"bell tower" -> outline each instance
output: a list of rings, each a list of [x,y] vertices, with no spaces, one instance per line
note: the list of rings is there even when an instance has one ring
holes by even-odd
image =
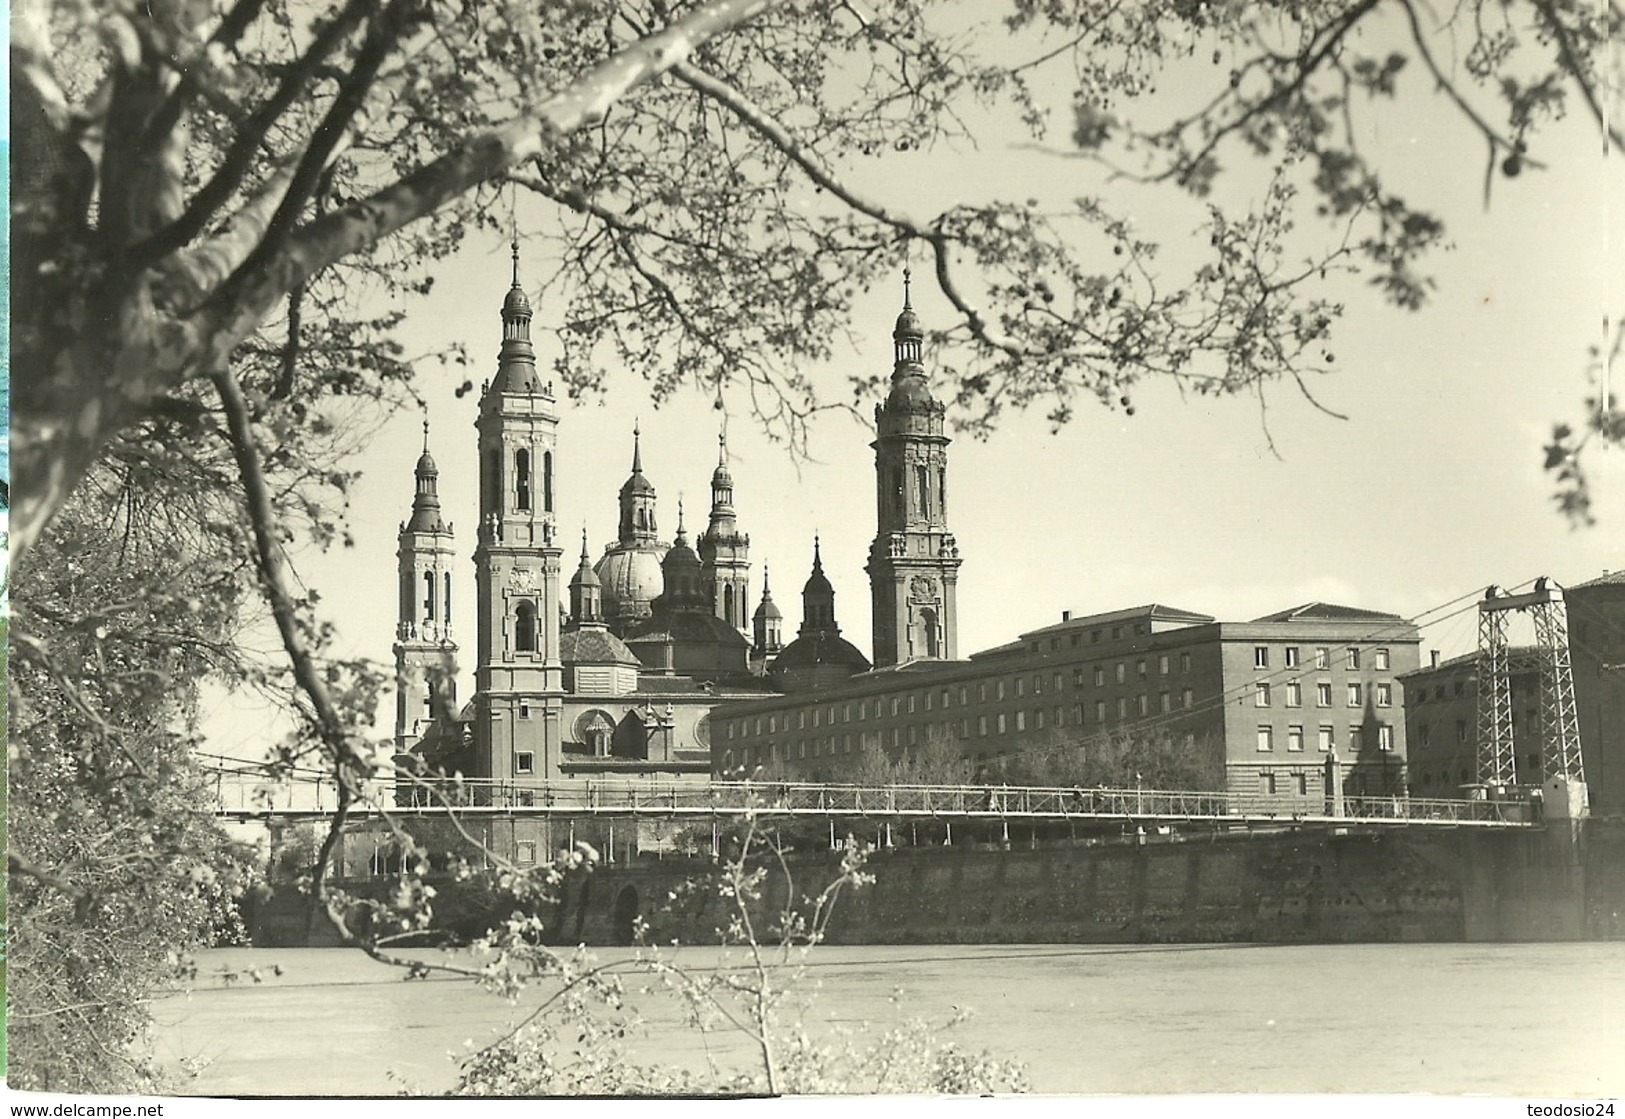
[[[752,619],[747,607],[749,572],[749,535],[739,532],[733,500],[733,480],[728,469],[725,436],[719,436],[719,459],[711,480],[712,500],[708,525],[699,537],[697,550],[702,562],[702,583],[714,614],[745,636],[750,636]]]
[[[475,558],[477,585],[476,776],[502,780],[518,777],[556,775],[560,756],[563,671],[560,656],[560,616],[561,548],[556,545],[554,470],[558,416],[551,387],[539,381],[530,333],[532,310],[519,281],[517,241],[513,246],[513,281],[501,310],[502,340],[496,377],[483,386],[477,421],[480,473],[480,516]]]
[[[945,407],[931,395],[923,359],[923,326],[911,306],[910,273],[904,269],[905,303],[894,329],[894,365],[887,399],[876,408],[877,531],[866,567],[871,581],[874,664],[877,668],[917,659],[957,659],[957,573],[961,559],[947,520],[947,437],[944,433]]]
[[[424,422],[424,450],[415,467],[415,489],[410,519],[401,524],[398,535],[398,627],[394,645],[397,703],[394,743],[397,756],[411,753],[428,724],[444,713],[456,713],[456,644],[453,638],[453,536],[451,526],[443,520],[437,492],[438,470],[428,448],[428,422]]]

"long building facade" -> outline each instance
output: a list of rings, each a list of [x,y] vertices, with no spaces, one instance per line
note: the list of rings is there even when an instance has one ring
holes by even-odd
[[[959,770],[978,780],[998,780],[1013,770],[1075,779],[1103,771],[1090,761],[1120,758],[1158,768],[1159,782],[1182,775],[1191,785],[1311,803],[1323,797],[1329,762],[1346,792],[1355,795],[1401,795],[1406,785],[1406,746],[1401,674],[1417,668],[1420,640],[1416,627],[1398,616],[1315,602],[1249,622],[1221,623],[1207,615],[1155,605],[1063,620],[960,662],[918,662],[876,670],[811,695],[769,697],[727,705],[714,714],[713,755],[717,773],[764,772],[789,778],[834,781],[886,771],[882,759],[904,773],[910,754],[965,759]],[[1013,764],[1024,758],[1043,758],[1045,770]]]

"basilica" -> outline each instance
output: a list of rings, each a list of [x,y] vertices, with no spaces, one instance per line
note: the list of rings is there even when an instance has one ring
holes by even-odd
[[[520,283],[515,245],[513,281],[501,307],[502,336],[496,375],[482,387],[478,416],[479,507],[474,548],[474,695],[460,705],[455,690],[459,652],[453,626],[459,552],[438,496],[438,468],[426,445],[417,463],[411,515],[398,530],[399,614],[394,653],[397,675],[396,758],[403,770],[503,784],[606,775],[704,778],[712,772],[711,711],[721,703],[823,692],[879,667],[956,658],[958,545],[947,528],[947,464],[944,407],[930,393],[922,358],[923,328],[907,294],[894,333],[894,368],[888,397],[876,410],[877,532],[869,554],[874,664],[841,633],[816,537],[799,630],[787,645],[764,567],[760,598],[752,608],[750,542],[736,511],[726,443],[720,440],[707,521],[691,544],[681,505],[672,539],[662,540],[654,484],[644,473],[640,432],[633,428],[630,471],[618,494],[617,537],[595,562],[584,532],[574,573],[565,582],[564,546],[557,529],[556,456],[561,453],[559,410],[551,386],[539,378],[531,334],[532,309]]]

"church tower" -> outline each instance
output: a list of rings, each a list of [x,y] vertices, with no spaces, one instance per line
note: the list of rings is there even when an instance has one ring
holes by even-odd
[[[397,636],[393,648],[396,671],[397,708],[394,740],[397,755],[409,753],[422,736],[424,729],[439,715],[456,710],[456,648],[452,628],[453,592],[452,565],[454,556],[452,529],[443,519],[437,491],[438,469],[428,449],[428,423],[424,423],[424,450],[415,468],[415,488],[411,517],[399,527],[398,544],[399,611]]]
[[[617,538],[593,568],[601,583],[603,617],[612,631],[623,638],[651,616],[653,600],[662,592],[661,560],[669,546],[659,540],[656,516],[656,488],[643,472],[640,430],[635,426],[631,472],[619,491]]]
[[[766,563],[764,561],[763,582],[763,594],[753,617],[754,638],[751,656],[765,663],[782,650],[782,613],[772,600]]]
[[[724,436],[719,436],[719,460],[711,480],[712,501],[708,525],[698,539],[698,553],[702,562],[702,583],[714,614],[745,636],[750,636],[751,616],[747,608],[749,535],[739,533],[733,501],[733,482],[727,466],[727,450]]]
[[[877,531],[866,568],[871,580],[874,662],[877,668],[917,659],[957,659],[956,575],[961,562],[956,542],[947,528],[947,437],[944,433],[945,407],[931,395],[922,358],[923,328],[910,303],[909,272],[905,269],[905,304],[893,331],[895,355],[890,390],[884,404],[876,406]]]
[[[517,241],[513,247],[513,281],[502,307],[502,340],[496,377],[483,387],[477,422],[480,470],[480,517],[475,559],[478,603],[476,683],[476,775],[500,780],[519,776],[556,774],[560,756],[563,681],[559,647],[561,550],[555,543],[554,489],[557,412],[551,388],[539,380],[530,333],[532,310],[519,282]]]

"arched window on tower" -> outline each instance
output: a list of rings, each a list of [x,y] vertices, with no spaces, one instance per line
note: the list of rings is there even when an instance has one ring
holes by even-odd
[[[923,650],[923,656],[934,658],[941,656],[938,632],[937,613],[934,609],[928,607],[920,610],[919,621],[922,639],[917,647]]]
[[[944,518],[946,518],[946,468],[939,468],[938,475],[939,487],[938,494],[941,512]]]
[[[436,617],[436,607],[435,603],[436,595],[434,572],[424,572],[425,595],[423,606],[423,618],[425,622],[433,622]]]
[[[448,627],[452,621],[452,588],[451,575],[448,571],[444,576],[444,592],[442,604],[442,610],[443,620]]]
[[[737,624],[735,609],[735,594],[733,585],[729,584],[723,588],[724,608],[724,618],[731,624]]]
[[[415,584],[413,575],[409,572],[402,572],[400,584],[400,610],[402,622],[415,623],[416,619],[416,613],[414,608]]]
[[[931,490],[928,466],[920,465],[916,467],[916,483],[918,490],[918,499],[921,518],[929,519],[932,515]]]
[[[432,720],[434,716],[434,682],[432,677],[425,681],[423,701],[423,719]]]
[[[544,452],[543,459],[543,473],[542,477],[543,499],[543,510],[547,512],[553,512],[553,456],[551,452]]]
[[[537,616],[534,604],[527,600],[519,603],[516,608],[516,622],[515,645],[516,651],[534,653],[537,648]]]
[[[487,451],[485,469],[482,473],[482,481],[485,492],[482,504],[487,514],[500,514],[502,510],[501,489],[501,458],[499,449],[493,448]]]
[[[528,450],[520,449],[515,453],[515,477],[516,509],[528,511],[531,507],[530,456]]]

